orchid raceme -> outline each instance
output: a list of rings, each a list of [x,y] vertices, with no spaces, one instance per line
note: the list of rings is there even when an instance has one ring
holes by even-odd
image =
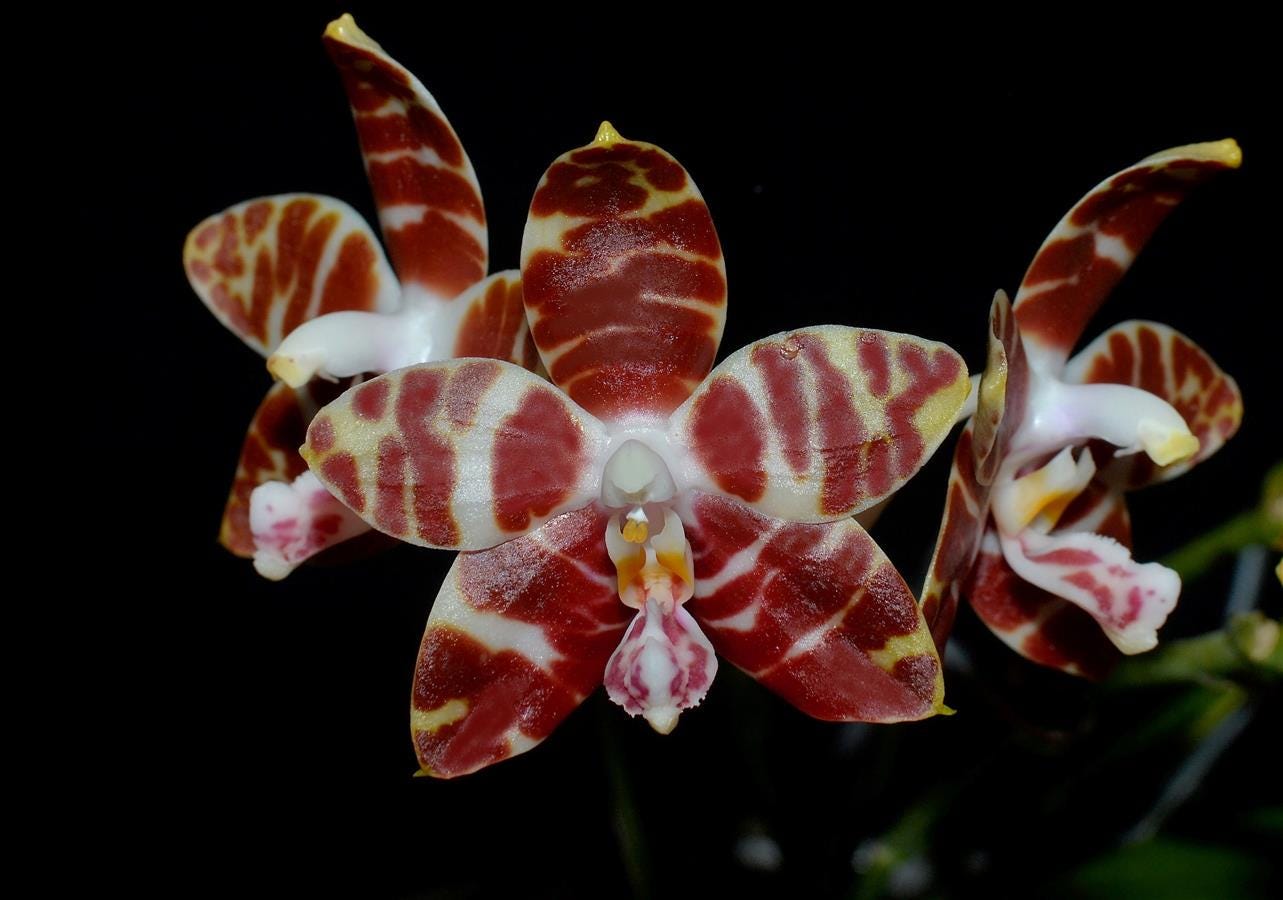
[[[269,369],[281,381],[271,389],[250,424],[219,537],[232,553],[253,557],[261,575],[280,579],[313,554],[370,529],[311,476],[297,451],[314,411],[339,394],[327,382],[431,360],[455,357],[494,357],[533,367],[538,363],[521,302],[520,273],[512,269],[487,277],[487,228],[480,190],[470,161],[437,103],[427,90],[344,15],[327,27],[323,41],[345,84],[384,235],[399,282],[368,225],[355,210],[339,200],[320,195],[290,194],[248,200],[207,219],[190,232],[184,251],[185,267],[194,290],[224,324],[267,359]]]
[[[944,519],[923,595],[923,610],[941,647],[952,625],[958,599],[966,596],[981,619],[1013,649],[1035,662],[1091,677],[1104,676],[1118,656],[1151,649],[1179,594],[1177,574],[1156,563],[1138,564],[1130,556],[1130,522],[1122,491],[1173,478],[1214,453],[1237,429],[1243,409],[1238,388],[1194,342],[1167,326],[1138,320],[1115,325],[1069,360],[1086,325],[1158,225],[1191,188],[1217,172],[1239,166],[1242,153],[1232,140],[1176,148],[1158,153],[1111,177],[1087,194],[1048,236],[1025,276],[1013,305],[1000,291],[991,308],[988,362],[978,390],[978,409],[962,433],[954,455]]]
[[[603,680],[612,699],[663,733],[703,698],[716,672],[716,651],[813,716],[836,720],[896,721],[923,718],[942,710],[943,687],[937,652],[914,598],[894,567],[852,517],[897,489],[921,467],[946,434],[970,390],[965,367],[952,349],[911,336],[827,325],[778,335],[744,347],[713,369],[727,305],[722,251],[705,202],[684,168],[659,147],[625,140],[604,123],[595,141],[554,161],[535,193],[523,240],[522,271],[531,332],[553,384],[504,361],[458,360],[409,367],[358,386],[324,409],[313,422],[303,452],[320,480],[377,529],[415,544],[464,550],[439,592],[421,645],[412,698],[412,736],[425,773],[446,777],[465,774],[533,747]]]

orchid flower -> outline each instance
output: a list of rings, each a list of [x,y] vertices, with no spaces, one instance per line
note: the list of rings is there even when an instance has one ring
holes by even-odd
[[[1051,232],[1026,273],[1013,305],[1000,291],[991,308],[988,359],[977,396],[978,409],[966,426],[955,450],[944,517],[923,595],[924,613],[940,646],[949,632],[960,596],[968,598],[979,617],[1007,644],[1032,661],[1088,677],[1102,677],[1118,657],[1151,649],[1180,592],[1179,576],[1157,563],[1138,564],[1130,557],[1130,522],[1122,491],[1173,478],[1214,453],[1237,429],[1243,409],[1238,388],[1191,339],[1164,325],[1134,320],[1111,327],[1071,360],[1068,356],[1083,330],[1160,222],[1193,187],[1218,171],[1239,166],[1242,153],[1232,140],[1176,148],[1155,154],[1109,178],[1087,194]]]
[[[220,321],[268,360],[268,369],[280,380],[269,391],[251,422],[221,526],[220,541],[235,554],[254,557],[257,570],[277,580],[318,552],[370,529],[320,485],[297,452],[314,411],[339,394],[328,382],[451,356],[502,358],[533,368],[537,361],[521,302],[520,273],[512,269],[487,277],[487,226],[479,187],[468,156],[432,95],[344,15],[328,26],[323,41],[341,75],[349,98],[382,229],[399,282],[368,225],[353,208],[335,198],[310,194],[286,194],[245,201],[203,221],[187,236],[184,264],[193,288]]]
[[[888,722],[919,719],[943,710],[939,658],[916,601],[896,570],[852,516],[896,490],[916,472],[943,439],[970,390],[965,366],[951,348],[911,336],[828,325],[781,334],[745,346],[712,370],[726,315],[726,280],[720,244],[706,205],[685,169],[656,145],[627,141],[605,122],[593,143],[555,160],[536,189],[524,235],[521,264],[532,335],[553,384],[504,361],[458,360],[410,367],[354,387],[315,417],[302,452],[321,481],[377,529],[415,544],[472,551],[459,554],[436,598],[421,646],[413,687],[411,732],[424,773],[445,777],[465,774],[534,747],[603,680],[611,699],[664,734],[703,698],[716,672],[716,651],[804,711],[822,719]]]

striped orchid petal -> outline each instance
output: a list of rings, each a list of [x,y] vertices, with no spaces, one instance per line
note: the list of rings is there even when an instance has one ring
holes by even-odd
[[[412,735],[423,773],[443,778],[463,775],[527,750],[543,740],[602,680],[605,664],[620,642],[632,611],[618,602],[614,569],[602,539],[609,517],[608,512],[593,504],[551,520],[536,532],[483,552],[459,554],[433,606],[416,665],[411,711]]]
[[[828,720],[888,722],[925,718],[943,710],[943,680],[936,648],[911,591],[871,538],[851,518],[825,524],[797,524],[768,519],[729,498],[696,494],[684,519],[695,557],[695,597],[687,606],[720,654],[809,715]]]
[[[989,487],[978,482],[974,449],[974,423],[969,423],[962,432],[955,448],[950,474],[944,514],[922,594],[921,605],[924,617],[942,655],[955,619],[960,598],[964,595],[963,586],[976,560],[989,516]]]
[[[341,75],[351,105],[365,163],[391,259],[407,291],[420,291],[440,300],[451,299],[484,277],[488,266],[488,239],[481,193],[472,165],[439,105],[418,79],[396,62],[346,14],[329,24],[324,37],[325,45]]]
[[[452,360],[407,368],[360,384],[323,409],[312,423],[302,453],[311,468],[334,494],[375,528],[410,543],[441,548],[482,549],[527,533],[545,520],[593,500],[600,490],[602,455],[608,442],[603,426],[536,375],[507,363],[489,360]]]
[[[634,414],[661,419],[684,401],[707,374],[716,355],[725,320],[726,284],[721,248],[709,212],[694,182],[678,162],[657,146],[625,140],[604,122],[593,144],[561,156],[546,172],[534,196],[523,239],[522,254],[525,300],[535,343],[552,380],[588,411],[607,422]]]
[[[242,202],[201,222],[188,235],[184,249],[184,264],[191,286],[218,319],[264,357],[272,353],[284,337],[305,322],[323,314],[346,310],[389,312],[399,308],[401,291],[378,243],[362,217],[346,203],[330,197],[305,194],[285,194]]]
[[[724,360],[671,419],[673,436],[690,454],[692,487],[736,497],[768,515],[801,522],[829,521],[864,511],[902,486],[927,460],[947,434],[971,388],[962,359],[947,346],[907,335],[837,326],[824,326],[776,335],[748,345]]]
[[[1127,321],[1109,329],[1067,363],[1063,380],[1078,383],[1109,383],[1131,385],[1164,399],[1176,409],[1200,443],[1195,456],[1160,467],[1142,453],[1114,459],[1102,456],[1100,477],[1111,484],[1130,489],[1173,478],[1215,453],[1237,430],[1243,414],[1242,397],[1236,384],[1194,342],[1169,326],[1145,321]]]
[[[306,436],[307,426],[318,409],[338,396],[345,387],[317,381],[298,392],[278,383],[271,387],[254,415],[244,440],[232,488],[226,504],[219,535],[220,543],[236,555],[249,558],[255,556],[255,543],[250,521],[251,497],[256,487],[269,482],[291,482],[307,470],[307,465],[297,451]]]
[[[1004,559],[997,530],[992,527],[985,533],[981,550],[964,589],[975,612],[997,637],[1021,655],[1039,664],[1096,680],[1105,677],[1122,656],[1092,616],[1080,607],[1021,578]],[[1063,513],[1058,530],[1106,535],[1125,547],[1132,545],[1130,523],[1123,495],[1094,483]]]
[[[1220,171],[1239,167],[1242,153],[1233,139],[1174,148],[1153,155],[1107,179],[1087,194],[1055,227],[1036,255],[1015,298],[1014,308],[1030,360],[1041,369],[1056,370],[1064,363],[1089,321],[1163,219],[1193,187]]]
[[[454,340],[449,355],[458,358],[474,357],[506,360],[532,371],[538,367],[539,359],[528,327],[523,298],[521,277],[519,270],[507,270],[491,276],[464,292],[451,307],[460,310],[453,331]],[[441,328],[438,332],[444,344],[449,332]]]

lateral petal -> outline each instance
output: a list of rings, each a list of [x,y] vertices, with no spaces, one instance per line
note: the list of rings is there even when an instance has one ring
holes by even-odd
[[[1096,454],[1102,480],[1128,490],[1173,478],[1215,453],[1237,431],[1243,414],[1243,402],[1237,384],[1193,341],[1169,326],[1147,321],[1127,321],[1108,329],[1066,364],[1064,380],[1081,383],[1115,383],[1137,387],[1163,399],[1176,409],[1200,443],[1195,456],[1159,468],[1145,453],[1113,458],[1106,447]]]
[[[793,521],[818,522],[846,517],[871,507],[903,485],[926,462],[950,430],[970,388],[962,358],[945,345],[902,334],[835,326],[823,326],[775,335],[742,348],[722,362],[671,419],[674,440],[689,452],[688,481],[698,489],[730,495],[769,515]]]
[[[423,364],[384,375],[355,387],[320,412],[309,429],[302,453],[325,486],[372,526],[399,539],[424,546],[480,550],[527,533],[551,517],[586,504],[598,494],[607,437],[603,426],[546,382],[526,370],[501,361],[466,359]]]
[[[204,220],[189,233],[184,246],[184,265],[192,288],[219,320],[265,358],[299,325],[323,314],[344,310],[391,312],[400,307],[401,290],[374,235],[358,212],[338,199],[312,194],[285,194],[244,201]]]

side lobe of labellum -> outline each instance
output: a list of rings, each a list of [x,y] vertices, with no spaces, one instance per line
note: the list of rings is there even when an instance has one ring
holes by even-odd
[[[766,518],[730,498],[696,494],[683,518],[695,557],[696,595],[686,606],[722,656],[808,714],[825,720],[887,722],[922,719],[943,711],[943,679],[936,649],[913,594],[871,538],[851,518],[825,524],[794,524]]]
[[[729,495],[768,515],[796,521],[819,522],[846,517],[869,508],[902,486],[929,458],[950,430],[971,386],[962,359],[947,346],[907,335],[835,326],[824,326],[776,335],[746,346],[721,362],[691,398],[672,415],[672,431],[693,462],[692,480],[697,489]]]
[[[1134,386],[1155,395],[1173,406],[1199,441],[1198,453],[1188,459],[1159,468],[1145,453],[1114,458],[1110,446],[1093,447],[1102,480],[1121,488],[1132,489],[1173,478],[1215,453],[1237,431],[1243,415],[1243,402],[1237,384],[1193,341],[1169,326],[1147,321],[1127,321],[1108,329],[1066,364],[1064,381],[1079,383],[1110,383]]]
[[[534,533],[482,552],[459,554],[436,600],[424,636],[415,673],[411,712],[412,736],[423,773],[439,777],[461,776],[529,749],[545,738],[601,681],[603,670],[625,631],[630,611],[617,600],[614,569],[601,538],[610,515],[595,504],[552,519]]]
[[[343,201],[321,195],[285,194],[242,202],[204,220],[189,233],[184,248],[184,265],[191,287],[219,320],[262,356],[270,355],[285,336],[305,321],[336,311],[392,312],[400,306],[401,291],[377,241],[362,217]]]
[[[348,96],[382,228],[395,269],[408,290],[418,290],[445,301],[484,278],[488,265],[488,238],[482,197],[472,165],[455,133],[434,98],[414,76],[395,61],[346,14],[328,25],[324,38],[325,46],[340,73]]]
[[[322,410],[310,426],[302,454],[327,488],[377,530],[421,546],[460,549],[483,549],[529,532],[545,520],[591,501],[600,489],[600,458],[608,442],[602,425],[533,373],[498,360],[462,359],[413,366],[362,383]]]
[[[1019,577],[1004,559],[997,532],[991,527],[985,536],[980,553],[962,589],[976,614],[997,637],[1018,653],[1036,663],[1095,680],[1104,679],[1123,656],[1092,617],[1081,608]],[[1130,546],[1130,522],[1122,496],[1095,483],[1072,503],[1061,517],[1062,529],[1103,534],[1125,546]]]
[[[1092,317],[1164,218],[1173,210],[1192,188],[1221,170],[1238,168],[1243,154],[1233,139],[1174,148],[1153,155],[1107,179],[1082,198],[1048,236],[1025,275],[1014,302],[1014,310],[1030,357],[1040,368],[1056,369],[1064,362]]]
[[[593,144],[561,156],[546,172],[535,194],[523,238],[522,270],[526,304],[534,340],[551,379],[583,407],[606,422],[630,415],[664,417],[686,399],[712,367],[725,322],[726,278],[721,248],[707,207],[690,176],[669,154],[654,145],[624,140],[606,124]]]

